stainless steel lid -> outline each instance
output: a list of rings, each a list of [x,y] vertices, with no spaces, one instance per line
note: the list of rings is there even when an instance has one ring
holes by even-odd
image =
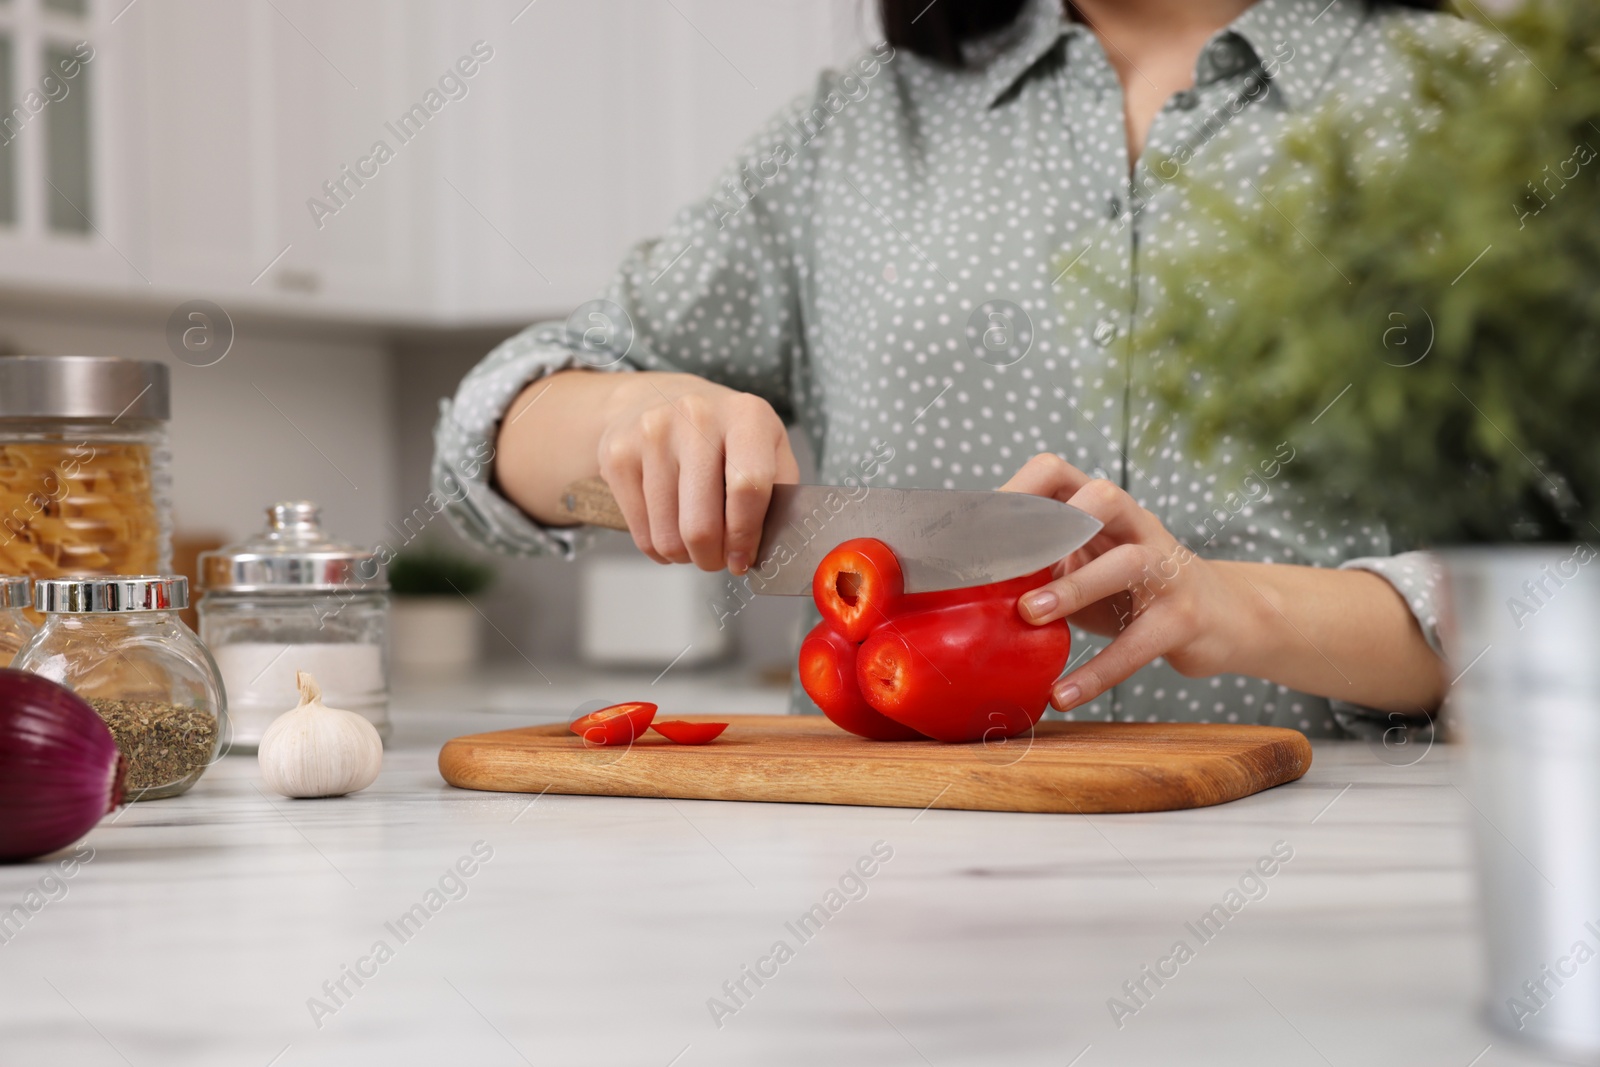
[[[32,603],[29,578],[25,576],[0,576],[0,607],[9,608],[29,607]]]
[[[131,612],[182,609],[188,607],[188,579],[183,576],[94,576],[35,580],[33,606],[41,612],[55,613]]]
[[[170,418],[169,368],[164,363],[95,356],[0,356],[0,418],[59,418],[165,420]]]
[[[199,582],[203,590],[263,593],[290,593],[358,588],[375,591],[387,590],[387,577],[374,549],[340,542],[328,538],[321,527],[319,507],[308,501],[280,502],[267,508],[268,524],[265,533],[254,539],[199,555]]]

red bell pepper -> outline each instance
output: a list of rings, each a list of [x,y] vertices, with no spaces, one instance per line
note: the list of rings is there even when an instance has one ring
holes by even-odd
[[[848,731],[879,740],[909,739],[893,727],[946,742],[995,740],[1025,732],[1037,722],[1048,704],[1050,690],[1070,656],[1070,633],[1064,620],[1038,627],[1021,619],[1016,606],[1019,596],[1050,581],[1049,571],[987,585],[922,594],[904,594],[898,562],[882,542],[860,539],[842,544],[824,559],[813,582],[814,597],[824,619],[802,646],[800,669],[802,685],[830,719]]]
[[[816,626],[802,643],[799,662],[799,672],[803,688],[834,723],[851,732],[873,740],[890,741],[926,739],[923,734],[878,712],[865,699],[857,682],[857,644],[853,643],[826,620]]]

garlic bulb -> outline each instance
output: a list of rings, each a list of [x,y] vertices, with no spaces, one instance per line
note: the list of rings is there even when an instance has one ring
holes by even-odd
[[[382,761],[382,742],[374,726],[357,713],[323,706],[320,687],[308,672],[295,672],[301,700],[299,706],[280,715],[268,727],[259,743],[258,762],[267,786],[283,796],[302,798],[340,796],[367,788],[378,775]]]

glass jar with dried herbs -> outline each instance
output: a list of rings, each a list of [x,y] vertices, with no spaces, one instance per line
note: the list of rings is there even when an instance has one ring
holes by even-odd
[[[31,606],[31,591],[30,580],[25,576],[0,576],[0,666],[8,666],[17,653],[36,634],[36,628],[25,613]]]
[[[188,604],[188,582],[182,575],[44,579],[34,582],[34,608],[44,614],[44,624],[11,664],[65,684],[88,702],[105,721],[128,763],[126,794],[131,801],[180,795],[195,783],[224,747],[227,720],[224,691],[214,659],[200,640],[176,614]]]

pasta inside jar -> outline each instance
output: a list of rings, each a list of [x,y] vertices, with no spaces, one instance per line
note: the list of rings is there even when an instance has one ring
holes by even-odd
[[[70,574],[145,574],[161,572],[161,523],[153,489],[151,447],[143,443],[80,442],[73,444],[50,442],[11,443],[0,447],[0,564],[2,572],[50,578]]]
[[[25,574],[30,577],[65,577],[80,574],[160,574],[171,568],[170,529],[165,500],[165,449],[157,429],[150,432],[150,440],[99,440],[85,436],[69,440],[9,440],[0,428],[0,574]]]
[[[110,356],[0,356],[0,573],[37,579],[164,574],[171,569],[170,458],[167,442],[170,401],[169,374],[164,364]]]

